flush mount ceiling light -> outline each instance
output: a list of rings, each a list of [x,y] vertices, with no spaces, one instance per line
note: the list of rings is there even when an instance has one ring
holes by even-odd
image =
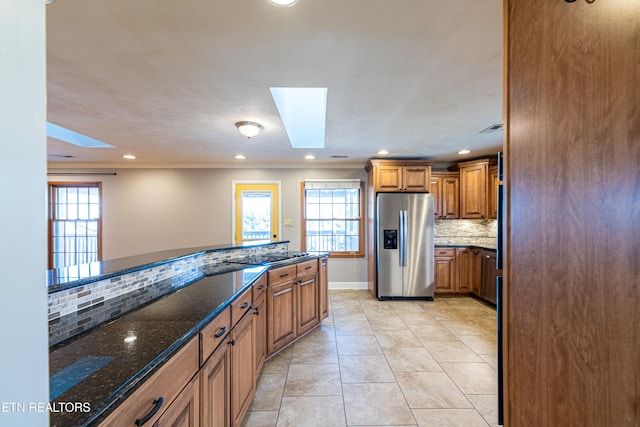
[[[315,156],[310,154],[309,155],[305,155],[305,157],[303,157],[307,160],[311,160],[315,159]]]
[[[131,160],[136,159],[136,156],[131,154],[126,154],[122,156],[124,159],[128,159]]]
[[[234,124],[238,129],[241,134],[248,138],[251,138],[257,135],[264,127],[258,123],[250,121],[241,121]]]
[[[247,158],[243,155],[239,154],[233,157],[236,159],[241,160],[243,160]]]
[[[471,151],[467,149],[463,149],[463,150],[458,151],[458,154],[462,155],[467,154],[471,153],[469,152]]]
[[[386,150],[381,150],[376,154],[381,155],[387,155],[390,153]]]
[[[299,1],[297,0],[268,0],[271,4],[282,7],[289,7],[294,5]]]

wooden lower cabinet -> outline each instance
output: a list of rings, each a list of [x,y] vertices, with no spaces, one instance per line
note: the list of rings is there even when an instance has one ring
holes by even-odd
[[[204,427],[226,427],[231,425],[230,421],[231,397],[230,389],[231,385],[230,356],[230,352],[229,337],[216,349],[200,370],[201,424]]]
[[[254,302],[253,321],[253,342],[255,374],[256,378],[259,374],[264,364],[267,353],[267,322],[266,299],[266,293],[263,292],[259,298]]]
[[[482,250],[478,248],[471,248],[471,260],[472,280],[472,293],[478,296],[480,295],[481,278],[482,256]]]
[[[306,275],[298,278],[297,307],[297,335],[301,335],[317,325],[320,319],[318,301],[318,287],[317,274]]]
[[[455,292],[460,293],[468,293],[472,291],[473,287],[473,283],[472,254],[471,250],[468,248],[456,248],[456,260],[458,272],[456,281]]]
[[[268,316],[268,335],[267,346],[268,354],[272,354],[291,342],[296,338],[296,300],[297,284],[295,280],[291,280],[280,284],[268,287],[267,292]]]
[[[199,375],[195,375],[174,401],[160,418],[157,423],[153,424],[153,427],[200,427],[200,415],[199,410],[200,402]]]
[[[249,313],[242,318],[232,331],[230,335],[231,387],[231,407],[232,425],[236,427],[240,425],[255,393],[256,378],[255,377],[255,366],[253,358],[253,316]]]
[[[455,254],[455,250],[452,248],[436,248],[435,252],[434,267],[434,279],[435,285],[434,290],[436,293],[440,292],[449,293],[455,291],[457,274],[457,270]]]
[[[318,288],[319,295],[318,299],[319,307],[320,321],[328,317],[328,305],[329,298],[328,293],[328,257],[324,257],[319,259],[318,280]]]

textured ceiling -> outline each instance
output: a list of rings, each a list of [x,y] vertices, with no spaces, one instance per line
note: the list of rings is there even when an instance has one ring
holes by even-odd
[[[58,0],[47,7],[48,79],[48,121],[116,146],[111,149],[81,148],[49,138],[49,161],[107,165],[238,166],[252,164],[266,166],[334,165],[361,164],[384,148],[394,157],[425,157],[444,162],[464,158],[456,154],[462,147],[472,150],[464,159],[497,152],[502,143],[502,131],[484,136],[478,131],[501,121],[502,88],[501,77],[502,1],[496,0],[301,0],[291,8],[274,7],[265,0]],[[304,150],[292,149],[268,88],[273,87],[328,87],[325,149]],[[265,129],[250,141],[238,133],[233,123],[243,120],[258,121]],[[126,152],[138,156],[133,162],[121,158]],[[317,155],[314,161],[302,160],[305,154]],[[233,159],[235,154],[245,154],[245,161]]]

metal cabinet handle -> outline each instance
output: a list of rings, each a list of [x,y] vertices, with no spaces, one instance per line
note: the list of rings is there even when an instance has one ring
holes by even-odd
[[[214,335],[215,338],[219,338],[223,336],[226,332],[226,326],[223,326],[220,330],[219,332]]]
[[[254,310],[254,315],[259,315],[259,307],[255,307]]]
[[[306,266],[305,269],[306,270],[312,269],[314,267],[310,266]]]
[[[286,274],[282,274],[278,277],[283,278],[289,276],[289,273],[284,273]]]
[[[273,297],[276,297],[287,293],[292,291],[293,289],[294,288],[290,288],[283,290],[275,293],[274,292]]]
[[[155,415],[162,405],[164,401],[164,400],[163,396],[158,399],[153,401],[154,406],[153,407],[144,417],[136,419],[135,421],[135,425],[137,426],[141,426],[145,424],[147,422]]]
[[[241,306],[240,308],[243,309],[248,307],[249,306],[249,302],[247,301],[245,301]]]
[[[236,340],[234,339],[232,340],[230,340],[229,343],[230,345],[234,346],[236,342]]]

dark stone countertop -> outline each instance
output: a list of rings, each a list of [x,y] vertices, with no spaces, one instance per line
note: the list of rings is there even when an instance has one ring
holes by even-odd
[[[202,253],[265,246],[283,243],[289,243],[289,241],[268,241],[249,242],[244,244],[226,244],[167,250],[103,261],[48,270],[46,274],[46,280],[49,294],[63,290],[95,282],[119,275],[140,270],[167,263],[185,257]]]
[[[50,417],[50,426],[70,426],[95,425],[107,415],[217,315],[237,296],[254,282],[268,268],[264,266],[239,266],[240,270],[209,276],[154,301],[111,322],[102,325],[50,348],[49,362],[52,403],[67,402],[89,402],[91,412],[51,412]],[[126,337],[136,336],[134,341],[125,342]]]

